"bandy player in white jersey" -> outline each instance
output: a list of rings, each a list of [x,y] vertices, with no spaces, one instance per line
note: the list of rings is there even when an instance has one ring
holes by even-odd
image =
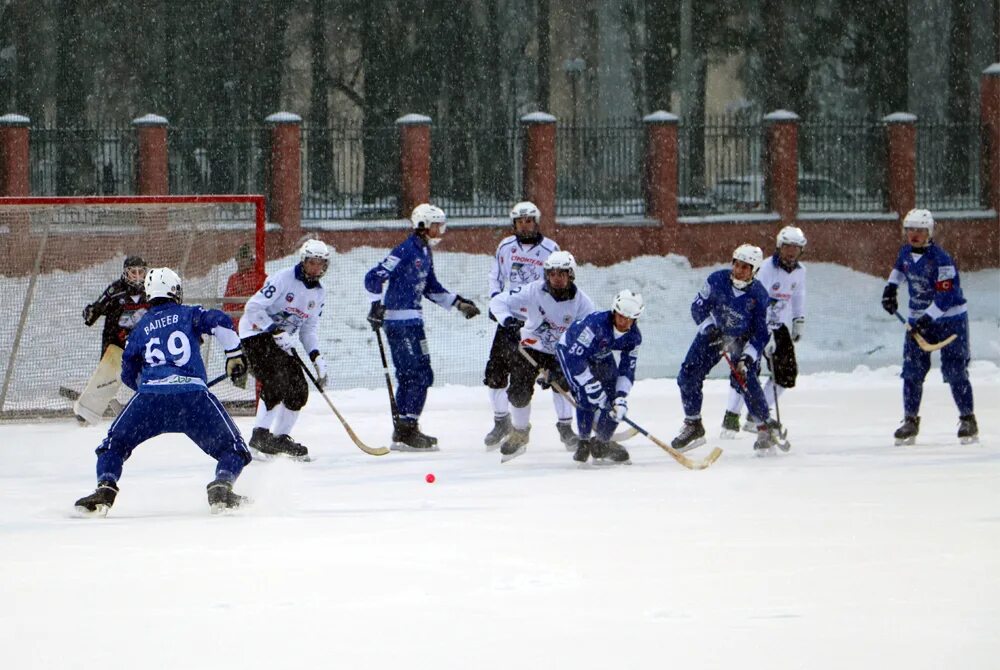
[[[543,264],[550,254],[559,250],[558,244],[542,235],[539,230],[541,214],[537,206],[526,201],[515,204],[509,214],[514,234],[504,238],[500,243],[494,257],[489,278],[489,288],[491,298],[504,291],[523,286],[543,278]],[[507,389],[513,361],[519,357],[517,348],[520,337],[520,322],[505,328],[500,320],[490,314],[498,323],[484,374],[484,383],[489,389],[494,415],[494,427],[483,440],[488,450],[496,449],[511,432],[510,406]],[[559,430],[563,440],[576,441],[571,425],[573,410],[567,401],[556,393],[553,397],[557,415],[560,419]]]
[[[530,427],[530,403],[533,393],[535,380],[540,370],[547,373],[548,382],[563,389],[568,388],[555,355],[555,346],[571,324],[595,311],[592,300],[575,285],[576,260],[569,252],[560,250],[549,255],[544,264],[545,278],[497,294],[490,300],[490,310],[504,328],[515,328],[519,323],[520,343],[529,354],[532,360],[518,352],[510,365],[510,383],[507,392],[509,398],[512,428],[501,446],[501,463],[523,454],[528,442]],[[568,407],[567,414],[558,414],[561,439],[563,432],[561,426],[572,419],[572,407],[566,399],[556,394],[566,405],[557,405],[557,413],[562,406]],[[569,450],[576,449],[576,441],[562,440]]]
[[[279,454],[298,460],[309,460],[307,448],[293,440],[289,435],[308,396],[308,386],[299,362],[293,354],[296,339],[301,341],[315,368],[317,384],[321,389],[327,380],[327,365],[319,350],[317,329],[325,301],[325,290],[319,281],[328,270],[331,253],[330,248],[320,240],[306,240],[299,252],[300,263],[267,277],[265,284],[247,303],[239,324],[239,334],[251,371],[261,385],[260,400],[249,448],[269,456]]]
[[[785,389],[794,387],[797,376],[797,364],[794,344],[800,340],[804,331],[806,298],[806,268],[798,261],[808,241],[799,227],[788,226],[781,229],[776,238],[776,250],[773,256],[762,264],[756,276],[767,290],[771,301],[767,312],[768,327],[771,332],[771,337],[763,352],[772,375],[764,387],[764,395],[770,408],[775,407],[776,399]],[[722,438],[733,438],[740,429],[739,414],[743,400],[742,394],[731,387],[727,410],[723,422]],[[743,426],[746,431],[757,433],[757,417],[748,416],[749,427]]]

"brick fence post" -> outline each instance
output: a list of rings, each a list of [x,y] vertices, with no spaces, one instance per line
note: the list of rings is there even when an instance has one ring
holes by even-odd
[[[30,121],[28,117],[16,114],[7,114],[0,117],[0,196],[9,197],[24,197],[30,195]]]
[[[420,114],[408,114],[397,119],[395,123],[399,129],[400,155],[400,175],[399,216],[407,219],[418,204],[430,202],[430,181],[431,177],[430,166],[431,118]]]
[[[896,212],[901,220],[916,204],[916,115],[904,112],[898,112],[885,116],[882,120],[885,125],[887,152],[886,170],[887,198],[887,207],[890,212]]]
[[[137,165],[135,189],[137,195],[148,196],[165,195],[169,194],[168,151],[167,137],[168,119],[154,114],[147,114],[132,120],[132,125],[136,132],[137,150]]]
[[[764,162],[765,194],[768,207],[780,215],[782,225],[794,225],[797,217],[798,199],[797,195],[798,163],[797,151],[799,116],[793,112],[785,110],[777,110],[766,115],[764,119],[766,125]]]
[[[540,209],[542,217],[540,227],[541,231],[545,236],[552,237],[555,232],[556,198],[556,116],[543,112],[534,112],[521,117],[524,134],[523,157],[523,197],[532,202]]]
[[[282,227],[281,248],[286,252],[291,250],[298,242],[301,236],[301,169],[300,158],[301,126],[302,120],[300,116],[290,112],[277,112],[266,117],[265,122],[270,125],[270,147],[267,192],[269,216]]]
[[[982,72],[980,109],[981,119],[981,178],[983,193],[983,199],[993,211],[1000,212],[1000,63],[994,63]]]
[[[667,253],[676,246],[678,234],[678,128],[679,116],[661,110],[644,116],[646,142],[645,161],[645,187],[644,192],[647,216],[659,220],[662,228],[663,252]]]

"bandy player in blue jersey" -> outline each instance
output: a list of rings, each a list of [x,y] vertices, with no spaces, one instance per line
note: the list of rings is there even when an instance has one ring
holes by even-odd
[[[230,318],[220,310],[182,305],[182,289],[180,277],[168,267],[149,270],[145,279],[145,290],[150,302],[150,309],[134,328],[128,340],[122,359],[121,379],[135,394],[110,427],[107,435],[97,450],[97,488],[94,493],[75,502],[77,511],[85,515],[105,516],[115,500],[124,463],[138,445],[162,433],[184,433],[206,453],[217,461],[214,480],[208,485],[208,500],[213,512],[238,507],[247,500],[231,491],[233,483],[252,458],[239,430],[215,396],[208,391],[204,366],[199,349],[199,336],[213,334],[227,351],[226,371],[235,386],[246,387],[247,365]]]
[[[883,293],[882,306],[889,314],[896,314],[898,285],[906,280],[909,296],[909,322],[913,330],[930,342],[938,342],[954,334],[957,338],[941,350],[941,368],[944,381],[949,384],[959,415],[958,437],[963,444],[978,442],[978,426],[973,410],[973,393],[968,374],[970,355],[967,308],[957,268],[948,253],[932,241],[935,220],[927,209],[913,209],[904,216],[903,226],[907,243],[901,247]],[[930,368],[930,353],[920,349],[913,337],[908,334],[904,341],[903,380],[904,420],[894,436],[897,445],[913,443],[919,430],[920,419],[919,414],[924,380]]]

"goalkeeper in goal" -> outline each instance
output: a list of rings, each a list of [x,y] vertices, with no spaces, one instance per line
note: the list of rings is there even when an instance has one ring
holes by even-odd
[[[110,284],[96,301],[86,306],[83,311],[83,320],[88,327],[94,325],[103,315],[104,321],[102,336],[100,361],[84,389],[74,403],[74,414],[81,425],[98,424],[121,386],[120,377],[122,356],[128,335],[147,311],[149,304],[144,288],[144,282],[148,267],[144,259],[136,255],[128,255],[124,261],[121,276]]]

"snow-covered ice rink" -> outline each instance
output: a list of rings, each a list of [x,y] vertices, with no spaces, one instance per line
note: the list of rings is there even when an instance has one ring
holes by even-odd
[[[998,667],[1000,648],[1000,374],[994,362],[979,360],[971,366],[982,444],[959,446],[954,405],[936,367],[928,377],[917,446],[893,447],[891,435],[901,417],[899,367],[808,375],[780,401],[793,449],[770,458],[754,458],[749,433],[734,441],[709,440],[726,453],[707,471],[687,471],[640,435],[628,441],[632,466],[579,469],[558,442],[550,399],[535,396],[532,441],[525,455],[505,465],[481,444],[492,424],[483,387],[432,388],[422,426],[441,441],[440,453],[370,457],[353,446],[321,397],[313,393],[294,434],[318,457],[313,463],[255,462],[245,470],[236,490],[255,498],[254,506],[230,515],[210,516],[204,493],[215,464],[182,436],[163,436],[140,447],[126,465],[118,501],[106,520],[73,518],[72,502],[94,488],[94,449],[108,427],[79,428],[71,421],[0,425],[0,668],[501,668],[826,668],[985,669]],[[631,417],[661,439],[671,439],[682,423],[679,395],[673,379],[639,380],[631,398]],[[334,391],[330,397],[368,444],[387,444],[390,430],[385,389]],[[725,380],[708,381],[704,414],[710,437],[717,437],[727,390]],[[237,420],[249,436],[252,419]]]

